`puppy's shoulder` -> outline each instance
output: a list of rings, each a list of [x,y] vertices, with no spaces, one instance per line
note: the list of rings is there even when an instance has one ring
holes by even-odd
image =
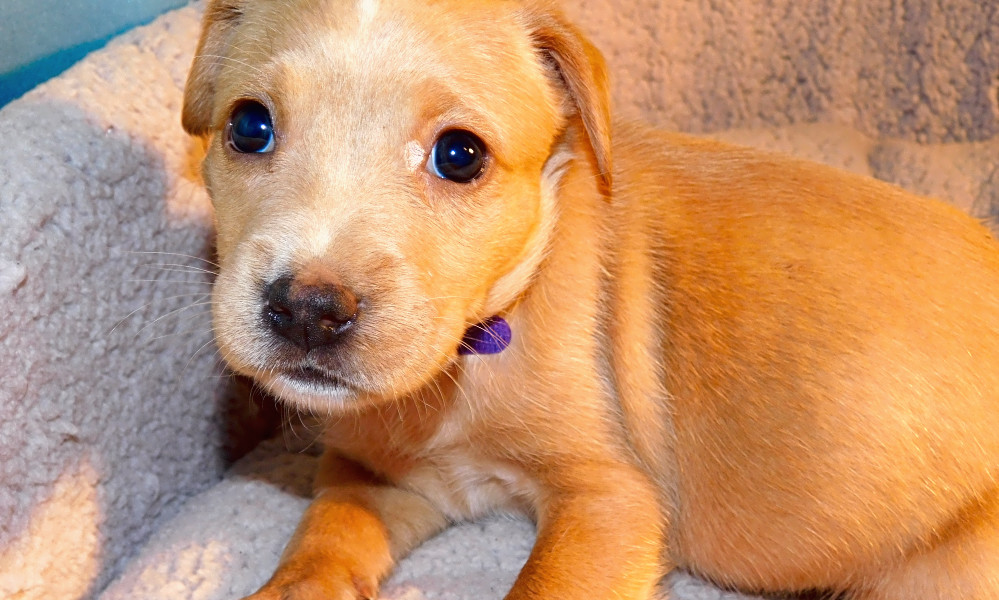
[[[867,223],[871,228],[902,224],[919,230],[944,228],[970,229],[974,235],[980,235],[984,228],[951,204],[911,193],[893,184],[819,163],[780,153],[659,129],[636,123],[618,123],[614,129],[615,201],[634,210],[644,206],[659,212],[664,210],[716,215],[733,215],[748,219]]]
[[[622,121],[615,124],[613,143],[615,166],[615,179],[627,186],[654,185],[672,182],[680,186],[714,186],[767,178],[773,183],[802,178],[830,177],[836,179],[850,175],[832,168],[779,153],[668,130],[660,129],[637,122]]]

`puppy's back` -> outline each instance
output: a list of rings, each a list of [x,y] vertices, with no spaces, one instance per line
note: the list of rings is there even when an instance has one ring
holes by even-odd
[[[762,589],[797,582],[806,587],[836,584],[922,540],[992,486],[999,457],[999,300],[999,246],[982,225],[945,203],[911,195],[891,185],[810,163],[719,143],[625,126],[617,131],[614,207],[615,238],[623,240],[615,259],[619,290],[645,289],[651,300],[618,299],[618,323],[644,311],[656,315],[658,339],[645,341],[662,360],[657,367],[666,409],[657,411],[657,428],[676,438],[657,446],[639,419],[630,419],[639,448],[661,473],[670,497],[684,500],[673,507],[678,561],[733,584]],[[650,256],[645,274],[622,266],[636,263],[635,255]],[[642,401],[625,393],[621,404],[633,412]]]

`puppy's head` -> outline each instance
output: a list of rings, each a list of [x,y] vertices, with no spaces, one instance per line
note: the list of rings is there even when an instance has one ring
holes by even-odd
[[[556,186],[569,157],[566,139],[580,139],[605,181],[609,176],[609,123],[603,65],[596,51],[551,8],[509,0],[213,0],[207,8],[202,37],[187,84],[182,123],[190,133],[211,137],[203,172],[216,209],[220,266],[214,301],[216,335],[224,357],[235,370],[251,375],[280,397],[308,408],[327,410],[373,398],[391,398],[423,386],[454,359],[466,328],[506,308],[525,290],[544,255],[556,217]]]

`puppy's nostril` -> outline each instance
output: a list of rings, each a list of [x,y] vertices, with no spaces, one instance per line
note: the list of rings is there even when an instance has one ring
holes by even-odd
[[[342,332],[351,325],[351,318],[342,319],[338,318],[323,318],[319,320],[319,326],[326,330],[327,330],[334,334],[338,334]]]
[[[273,331],[306,351],[333,343],[355,323],[358,317],[358,298],[352,291],[339,284],[305,285],[297,283],[291,277],[283,277],[269,285],[266,294],[265,318]]]
[[[266,295],[268,316],[277,324],[281,324],[293,320],[290,292],[291,292],[291,278],[284,277],[277,280],[268,286]]]

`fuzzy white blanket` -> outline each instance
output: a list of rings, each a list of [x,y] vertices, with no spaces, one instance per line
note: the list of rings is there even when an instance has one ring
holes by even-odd
[[[288,452],[285,440],[274,440],[264,443],[232,469],[224,481],[189,501],[182,514],[160,528],[119,578],[100,596],[100,600],[217,600],[238,598],[256,589],[275,568],[280,552],[308,502],[307,496],[316,458],[305,454]],[[402,562],[384,586],[380,597],[385,600],[500,600],[509,589],[531,549],[535,535],[531,523],[506,515],[482,521],[455,526],[424,544]],[[673,590],[675,600],[746,600],[746,596],[723,592],[684,574],[675,574],[663,587]]]
[[[0,110],[0,505],[0,597],[20,600],[235,598],[266,579],[302,508],[313,457],[284,451],[281,439],[260,447],[230,470],[228,458],[258,439],[245,397],[232,392],[214,354],[204,302],[211,275],[203,270],[211,245],[211,207],[197,175],[198,146],[179,127],[181,91],[197,38],[200,8],[192,5],[124,36],[66,73]],[[916,191],[941,196],[986,219],[999,208],[999,111],[996,94],[999,52],[999,3],[961,0],[740,1],[580,0],[568,6],[608,55],[614,74],[618,108],[656,123],[798,154],[899,183]],[[501,598],[529,551],[533,530],[520,519],[499,518],[455,527],[417,550],[385,585],[384,598]],[[680,574],[669,579],[677,599],[706,600],[738,598]]]

